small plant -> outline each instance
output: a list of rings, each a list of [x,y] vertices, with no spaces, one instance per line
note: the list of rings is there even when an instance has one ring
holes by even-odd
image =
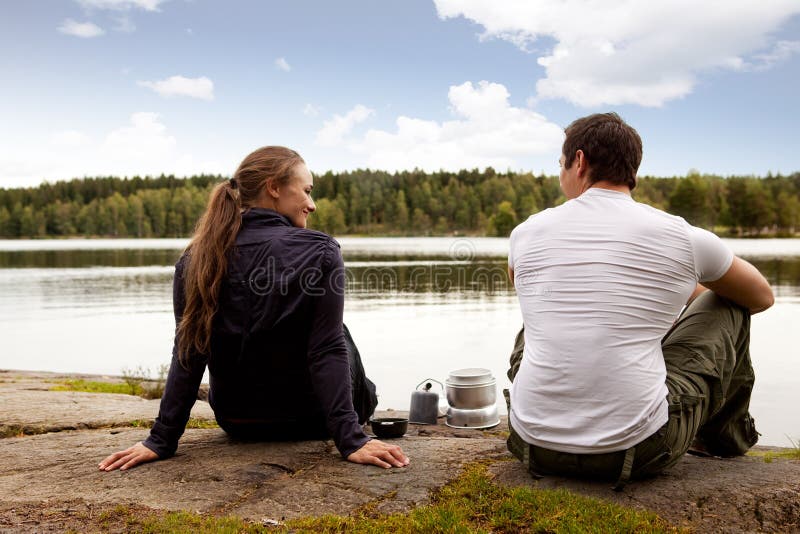
[[[142,366],[133,369],[123,368],[122,373],[122,383],[110,381],[93,381],[82,379],[72,379],[58,380],[51,390],[56,391],[75,391],[95,393],[112,393],[133,395],[142,397],[146,399],[159,399],[163,394],[169,367],[163,364],[157,369],[156,378],[151,378],[150,371]]]
[[[796,441],[787,435],[786,437],[790,442],[792,446],[786,453],[787,458],[796,459],[800,460],[800,438]]]
[[[140,365],[134,369],[123,368],[122,372],[122,377],[129,390],[129,394],[133,395],[137,395],[147,399],[158,399],[163,395],[168,369],[167,364],[163,364],[158,367],[157,376],[155,379],[150,378],[151,374],[149,370]]]

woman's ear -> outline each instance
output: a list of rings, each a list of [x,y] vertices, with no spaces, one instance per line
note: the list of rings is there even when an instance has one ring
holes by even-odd
[[[280,195],[279,194],[279,189],[276,185],[276,180],[267,180],[265,183],[265,189],[268,196],[273,199],[278,199]]]

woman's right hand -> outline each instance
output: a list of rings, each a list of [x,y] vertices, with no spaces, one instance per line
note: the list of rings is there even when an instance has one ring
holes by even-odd
[[[399,446],[389,444],[373,439],[364,444],[362,447],[348,456],[347,460],[355,463],[364,464],[370,464],[385,468],[398,467],[405,467],[411,462]]]
[[[143,442],[139,442],[125,450],[114,453],[105,458],[99,465],[99,470],[106,471],[112,471],[116,469],[126,470],[140,464],[153,461],[159,458],[155,452],[143,445]]]

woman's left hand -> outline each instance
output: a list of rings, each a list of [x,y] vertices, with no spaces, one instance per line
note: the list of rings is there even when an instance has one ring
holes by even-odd
[[[105,471],[112,471],[116,469],[125,470],[140,464],[156,460],[159,458],[155,452],[143,445],[141,441],[130,447],[122,451],[117,452],[108,456],[99,464],[98,469]]]
[[[348,461],[361,464],[370,464],[385,468],[398,467],[405,467],[411,462],[399,446],[389,444],[373,439],[364,444],[360,449],[350,454],[347,458]]]

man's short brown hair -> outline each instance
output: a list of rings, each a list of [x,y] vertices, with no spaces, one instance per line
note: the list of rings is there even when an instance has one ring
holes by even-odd
[[[565,129],[566,137],[562,147],[562,152],[565,158],[565,168],[571,167],[575,159],[577,150],[582,150],[589,166],[590,172],[589,178],[591,182],[606,181],[620,185],[626,185],[632,190],[636,185],[636,176],[642,157],[642,141],[636,130],[624,122],[617,114],[613,113],[594,114],[575,120]]]

